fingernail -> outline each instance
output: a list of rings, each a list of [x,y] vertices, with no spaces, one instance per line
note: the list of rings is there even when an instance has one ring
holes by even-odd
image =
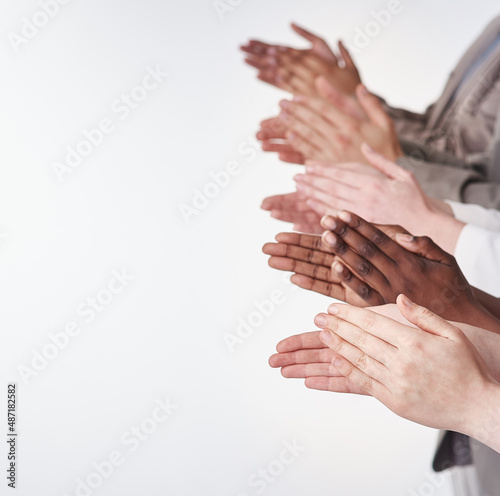
[[[297,184],[296,182],[296,187],[297,191],[301,192],[305,191],[306,187],[303,183],[298,182]]]
[[[327,322],[327,320],[326,316],[320,314],[316,316],[314,320],[315,324],[320,327],[325,326],[326,326]]]
[[[293,99],[295,102],[300,103],[304,102],[305,99],[304,98],[302,95],[295,95]]]
[[[290,141],[293,141],[297,139],[297,135],[293,132],[289,132],[287,135],[287,139]]]
[[[400,299],[404,306],[408,308],[409,309],[411,309],[413,306],[414,305],[412,301],[403,294],[401,294],[400,297]]]
[[[332,232],[328,231],[323,235],[323,240],[326,244],[331,246],[334,247],[337,243],[337,239],[335,235]]]
[[[323,342],[327,343],[331,341],[332,339],[332,337],[331,332],[323,330],[320,334],[320,338]]]
[[[361,84],[360,87],[360,93],[364,96],[368,95],[368,91],[365,85]]]
[[[334,263],[332,267],[335,272],[339,274],[340,274],[343,272],[344,268],[342,264],[337,261]]]
[[[327,228],[332,230],[336,229],[337,225],[337,222],[330,216],[324,216],[322,220],[322,224],[327,227]]]
[[[285,121],[286,120],[290,117],[289,116],[288,112],[287,112],[283,110],[283,111],[280,112],[279,117],[280,119]]]
[[[408,234],[401,233],[397,233],[396,235],[396,239],[404,243],[409,243],[413,242],[414,238],[412,235]]]
[[[337,368],[341,366],[342,362],[340,358],[338,357],[336,357],[336,358],[331,361],[333,362],[331,362],[333,366],[337,367]]]
[[[280,107],[284,109],[288,109],[290,105],[290,102],[287,100],[284,100],[280,101]]]
[[[337,305],[333,304],[331,304],[328,308],[328,314],[329,312],[332,316],[333,315],[337,314],[339,310]]]
[[[295,181],[299,182],[304,180],[305,175],[303,174],[296,174],[293,178]]]
[[[375,153],[375,152],[371,146],[365,142],[364,144],[363,142],[363,147],[366,152],[371,153]]]
[[[352,221],[352,217],[351,214],[344,210],[338,212],[337,217],[344,221],[344,222],[349,223]]]

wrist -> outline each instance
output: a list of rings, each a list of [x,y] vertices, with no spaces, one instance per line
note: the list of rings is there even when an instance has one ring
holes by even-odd
[[[477,389],[474,395],[468,395],[467,407],[461,420],[458,430],[463,433],[489,446],[498,451],[500,450],[500,385],[492,379],[488,378],[483,378],[483,382]]]
[[[465,224],[446,213],[440,210],[431,209],[429,213],[425,218],[425,231],[423,234],[430,237],[444,250],[448,253],[454,254],[456,246],[459,236],[465,225]]]

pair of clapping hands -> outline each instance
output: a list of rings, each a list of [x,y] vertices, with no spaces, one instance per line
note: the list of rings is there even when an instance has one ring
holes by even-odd
[[[488,312],[480,301],[485,296],[467,283],[454,258],[426,237],[414,237],[398,226],[374,226],[351,212],[342,211],[336,216],[326,216],[321,221],[324,231],[321,236],[295,233],[281,233],[276,236],[277,243],[267,243],[262,250],[270,256],[269,263],[272,268],[294,272],[291,281],[301,287],[345,301],[351,305],[331,304],[327,313],[318,314],[313,322],[323,331],[306,332],[286,339],[277,345],[277,353],[270,358],[270,366],[281,368],[284,377],[305,378],[308,388],[344,393],[354,393],[374,396],[398,415],[430,427],[450,429],[470,435],[498,449],[494,435],[484,431],[485,416],[494,416],[495,399],[499,394],[497,380],[500,374],[496,352],[500,345],[500,326],[497,318]]]

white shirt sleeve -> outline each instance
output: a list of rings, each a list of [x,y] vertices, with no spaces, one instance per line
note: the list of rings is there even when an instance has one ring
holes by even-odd
[[[500,233],[482,228],[472,224],[467,224],[462,230],[459,236],[455,250],[455,257],[461,269],[468,281],[471,285],[496,297],[500,297]]]
[[[500,231],[500,211],[493,209],[487,209],[479,205],[462,203],[449,200],[445,201],[451,208],[455,218],[467,224],[471,224],[492,231]]]

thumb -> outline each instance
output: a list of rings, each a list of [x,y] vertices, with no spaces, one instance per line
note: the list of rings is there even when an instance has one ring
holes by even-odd
[[[398,244],[407,250],[429,260],[451,265],[453,257],[438,246],[432,239],[427,236],[423,236],[415,237],[409,234],[400,233],[396,233],[395,240]]]
[[[318,37],[318,36],[303,28],[294,23],[290,23],[292,28],[297,34],[306,39],[312,43],[319,41],[322,41],[322,39]]]
[[[398,179],[406,177],[408,175],[407,171],[395,163],[376,152],[366,143],[363,143],[361,147],[362,152],[372,166],[386,176],[392,179]]]
[[[338,44],[342,57],[344,61],[345,67],[353,68],[356,69],[356,67],[352,58],[349,52],[346,48],[342,41],[339,41]]]
[[[438,336],[450,339],[457,337],[457,332],[462,333],[457,328],[425,307],[420,306],[411,301],[409,298],[402,294],[397,297],[396,303],[403,317],[423,331]]]
[[[356,89],[356,95],[361,106],[368,116],[371,121],[383,128],[386,129],[392,126],[392,120],[383,108],[381,103],[377,97],[369,92],[363,84],[359,84]]]
[[[292,29],[300,36],[311,42],[316,50],[316,54],[320,56],[324,61],[338,65],[338,60],[336,56],[330,48],[328,44],[322,38],[303,28],[292,22],[291,24]]]

